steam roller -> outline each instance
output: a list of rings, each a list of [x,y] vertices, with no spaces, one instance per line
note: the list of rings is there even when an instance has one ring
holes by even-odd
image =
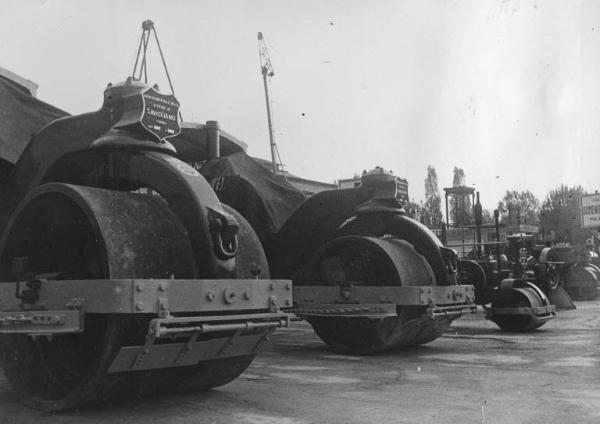
[[[502,330],[508,332],[529,332],[541,327],[556,316],[556,305],[552,303],[542,287],[546,288],[548,292],[552,293],[556,291],[556,287],[552,290],[549,285],[554,284],[555,275],[550,272],[543,272],[540,265],[537,276],[531,273],[524,272],[518,273],[521,268],[513,267],[513,269],[497,270],[497,261],[462,259],[458,261],[459,274],[464,282],[475,285],[475,302],[485,309],[487,319],[495,323]],[[554,295],[555,303],[558,296]]]
[[[96,112],[58,119],[34,135],[1,188],[2,202],[0,253],[0,354],[5,375],[24,403],[43,411],[59,411],[122,396],[145,396],[167,390],[200,390],[224,385],[238,376],[247,368],[271,332],[289,323],[290,315],[279,308],[291,306],[291,281],[270,279],[269,267],[261,243],[250,224],[237,212],[221,203],[207,181],[192,167],[181,160],[169,138],[179,134],[178,104],[174,96],[165,94],[130,77],[126,82],[106,88],[103,107]],[[207,127],[201,127],[201,138],[219,137]]]
[[[436,236],[422,224],[406,216],[393,175],[378,168],[363,177],[360,187],[325,191],[316,194],[300,204],[272,238],[262,237],[272,273],[276,278],[293,279],[294,313],[309,322],[319,337],[333,350],[353,354],[369,354],[402,346],[421,345],[439,338],[452,322],[463,314],[475,311],[473,286],[458,284],[455,252],[442,246]],[[224,190],[218,193],[222,201],[235,203],[235,199]]]
[[[501,330],[509,332],[528,332],[539,328],[556,316],[557,306],[572,304],[569,298],[560,295],[562,289],[558,289],[558,277],[556,263],[544,260],[544,255],[532,248],[532,236],[509,235],[506,241],[482,243],[483,210],[478,193],[473,203],[472,214],[475,226],[468,226],[470,222],[463,217],[454,222],[450,228],[454,232],[450,236],[443,223],[442,237],[447,245],[462,250],[462,256],[457,262],[457,270],[460,278],[464,283],[473,285],[475,289],[475,303],[482,306],[486,312],[486,318],[496,324]],[[458,202],[464,204],[464,195],[475,194],[474,189],[467,187],[444,188]],[[501,240],[500,231],[499,210],[494,210],[495,240]],[[448,208],[446,208],[446,221],[449,222]],[[468,241],[472,237],[473,242]],[[557,302],[564,299],[562,303]]]
[[[372,232],[372,223],[367,219],[352,228],[343,228],[337,236],[320,249],[307,267],[306,277],[296,284],[295,298],[298,305],[297,314],[307,319],[319,337],[335,350],[355,354],[368,354],[396,347],[426,344],[440,337],[453,321],[465,312],[464,304],[473,300],[473,292],[460,286],[437,286],[435,273],[426,258],[416,250],[413,244],[400,237],[389,234],[378,236],[357,235]],[[399,216],[391,220],[392,225],[406,225],[408,218]],[[316,293],[320,296],[320,302],[327,301],[331,304],[314,305]],[[360,227],[370,230],[360,232]]]
[[[573,246],[554,246],[543,248],[539,255],[539,267],[540,273],[547,281],[547,288],[551,294],[558,293],[575,300],[596,300],[598,291],[598,283],[600,280],[600,269],[594,264],[589,262],[586,257]]]

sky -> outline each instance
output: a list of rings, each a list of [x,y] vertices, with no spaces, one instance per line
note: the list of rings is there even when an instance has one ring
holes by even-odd
[[[479,190],[484,208],[493,209],[506,190],[530,190],[542,200],[548,191],[562,184],[580,185],[592,193],[600,187],[600,2],[592,0],[239,0],[127,0],[0,0],[0,65],[39,84],[38,98],[74,114],[98,110],[106,83],[122,81],[132,73],[143,20],[153,19],[185,121],[218,120],[222,128],[248,144],[248,154],[270,159],[265,101],[258,54],[257,31],[264,33],[275,72],[271,85],[275,138],[285,169],[302,177],[333,183],[379,165],[408,180],[411,201],[424,200],[424,182],[428,164],[436,168],[440,188],[451,186],[454,166],[464,169],[467,184]],[[149,49],[150,79],[169,92],[154,44]]]

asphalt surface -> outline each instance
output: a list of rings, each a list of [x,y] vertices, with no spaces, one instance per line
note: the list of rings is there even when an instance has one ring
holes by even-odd
[[[46,414],[30,410],[20,405],[4,378],[0,376],[0,423],[111,423],[203,423],[244,424],[377,423],[600,423],[600,302],[577,302],[577,310],[560,312],[559,317],[532,334],[508,334],[498,331],[495,325],[483,319],[483,314],[471,315],[456,321],[443,337],[425,346],[367,357],[339,355],[328,350],[305,322],[295,323],[292,328],[281,330],[273,336],[271,342],[241,377],[226,386],[206,392],[108,404],[62,414]]]

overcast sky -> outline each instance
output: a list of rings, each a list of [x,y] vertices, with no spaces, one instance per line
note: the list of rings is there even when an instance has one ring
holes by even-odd
[[[40,84],[38,97],[73,114],[99,109],[105,84],[122,80],[131,74],[143,19],[154,20],[185,121],[219,120],[223,128],[249,144],[249,154],[269,159],[268,133],[256,35],[261,30],[269,47],[275,72],[272,89],[276,142],[287,170],[300,176],[329,182],[380,165],[407,179],[412,200],[422,200],[427,164],[436,167],[441,188],[451,185],[453,166],[464,168],[468,184],[481,191],[483,206],[492,210],[506,189],[530,190],[540,198],[560,184],[581,184],[590,192],[600,188],[600,1],[505,0],[501,1],[372,0],[156,1],[82,1],[0,0],[0,65]],[[167,92],[161,69],[155,65],[150,75]],[[150,64],[160,64],[157,50],[151,46]]]

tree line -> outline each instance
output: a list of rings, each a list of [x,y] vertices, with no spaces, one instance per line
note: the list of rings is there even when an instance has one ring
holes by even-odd
[[[590,235],[590,231],[581,228],[579,202],[581,196],[587,194],[581,185],[572,186],[562,185],[549,191],[541,201],[530,190],[507,190],[495,208],[499,211],[500,222],[507,225],[514,224],[526,224],[538,226],[540,233],[557,242],[579,243]],[[426,177],[424,181],[425,195],[425,201],[411,202],[406,206],[410,214],[431,228],[439,228],[445,220],[442,210],[442,203],[436,170],[433,166],[428,165]],[[466,177],[463,169],[454,166],[453,187],[466,186]],[[494,222],[493,210],[483,208],[483,224],[490,224]],[[455,216],[457,208],[452,198],[449,204],[450,221],[456,222]],[[467,209],[472,210],[472,206],[469,199]]]

